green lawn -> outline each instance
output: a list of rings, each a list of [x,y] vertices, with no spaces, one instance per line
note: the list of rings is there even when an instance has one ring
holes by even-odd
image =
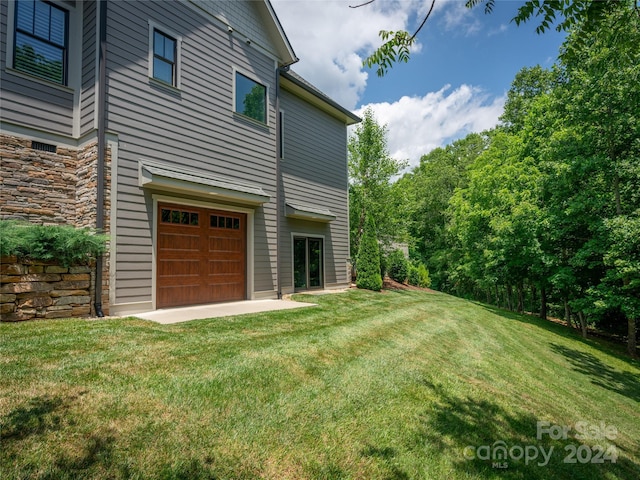
[[[590,340],[585,342],[562,326],[500,311],[441,294],[417,292],[352,292],[302,299],[319,303],[319,307],[164,326],[134,319],[56,320],[0,325],[0,479],[20,478],[349,479],[640,479],[640,367],[617,348]],[[506,460],[491,460],[503,446],[508,450]]]

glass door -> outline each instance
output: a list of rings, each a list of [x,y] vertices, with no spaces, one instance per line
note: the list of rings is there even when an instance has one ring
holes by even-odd
[[[305,290],[323,287],[323,240],[319,238],[299,237],[294,237],[294,288],[297,290]]]

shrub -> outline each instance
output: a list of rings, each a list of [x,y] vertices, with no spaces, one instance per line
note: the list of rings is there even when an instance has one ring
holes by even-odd
[[[382,249],[379,250],[380,254],[380,272],[381,278],[385,279],[384,278],[387,273],[388,267],[388,257],[387,257]]]
[[[409,277],[408,284],[424,288],[428,288],[431,284],[431,280],[429,276],[429,273],[425,265],[421,263],[417,264],[419,265],[410,264],[409,269]]]
[[[398,249],[393,251],[389,254],[388,263],[388,273],[389,277],[395,281],[400,283],[404,283],[407,279],[409,272],[409,263],[404,254],[401,250]]]
[[[97,234],[89,229],[80,229],[69,226],[50,226],[36,225],[14,221],[0,221],[0,256],[15,256],[21,259],[27,259],[47,261],[56,261],[65,266],[76,264],[85,264],[106,251],[107,236]]]
[[[357,269],[356,286],[360,288],[376,291],[380,291],[383,283],[380,273],[381,268],[379,247],[376,235],[375,223],[370,215],[366,221],[363,236],[360,243],[357,260]]]

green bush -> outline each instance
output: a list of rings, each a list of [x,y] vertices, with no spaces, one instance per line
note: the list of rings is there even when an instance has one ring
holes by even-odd
[[[404,283],[407,279],[409,272],[409,263],[404,254],[401,250],[398,249],[393,251],[389,254],[388,263],[388,272],[389,277],[395,281],[400,283]]]
[[[381,278],[384,278],[387,273],[388,267],[388,258],[384,253],[384,252],[381,248],[379,252],[380,254],[380,272]]]
[[[77,264],[85,264],[106,251],[107,236],[98,234],[87,228],[80,229],[69,226],[52,226],[36,225],[14,221],[0,221],[0,256],[15,256],[21,259],[26,259],[48,261],[56,261],[65,266]]]
[[[376,234],[375,224],[372,218],[369,216],[366,221],[363,236],[360,243],[357,260],[357,271],[356,284],[358,288],[366,289],[376,291],[380,291],[383,283],[381,275],[380,252]]]
[[[416,286],[423,288],[428,288],[431,284],[431,280],[429,276],[429,273],[425,265],[421,263],[415,265],[410,263],[408,277],[409,275],[408,284]]]

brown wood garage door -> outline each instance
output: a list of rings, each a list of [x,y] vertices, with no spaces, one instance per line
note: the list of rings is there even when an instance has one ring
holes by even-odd
[[[246,214],[167,204],[159,204],[158,212],[157,273],[157,292],[156,307],[160,308],[218,302],[241,300],[246,299]]]

